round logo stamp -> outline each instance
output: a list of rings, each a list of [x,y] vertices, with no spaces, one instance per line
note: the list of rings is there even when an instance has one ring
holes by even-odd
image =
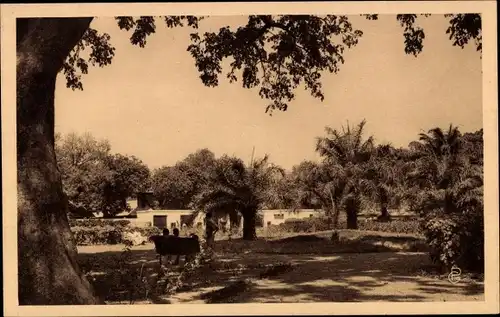
[[[460,277],[461,273],[461,269],[454,265],[453,265],[451,269],[451,271],[448,275],[448,281],[449,279],[450,283],[455,284],[459,283],[461,279]]]

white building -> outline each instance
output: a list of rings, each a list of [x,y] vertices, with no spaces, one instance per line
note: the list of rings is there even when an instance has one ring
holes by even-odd
[[[319,209],[299,209],[295,210],[285,209],[275,209],[271,210],[262,210],[261,212],[263,216],[263,226],[266,227],[270,225],[278,225],[285,222],[288,219],[301,219],[319,216],[323,214],[323,210]]]
[[[137,218],[127,219],[139,226],[155,226],[162,229],[165,228],[172,229],[176,227],[181,228],[183,224],[187,224],[191,222],[194,227],[199,224],[203,226],[204,222],[204,214],[199,214],[196,218],[191,221],[193,210],[153,210],[148,202],[147,195],[151,195],[149,192],[141,195],[138,200],[128,200],[127,202],[137,215]],[[262,216],[262,226],[266,227],[270,225],[278,225],[285,222],[288,219],[302,219],[322,215],[323,211],[319,209],[298,209],[294,210],[288,209],[273,209],[271,210],[262,210],[259,212]],[[228,217],[219,218],[219,225],[226,224],[226,229],[229,229],[229,221]],[[242,225],[242,221],[240,221],[240,228]]]
[[[137,211],[137,223],[144,223],[149,222],[151,225],[162,229],[165,228],[171,229],[176,228],[181,228],[183,224],[188,225],[193,216],[192,217],[193,211],[191,210],[145,210],[141,211]],[[203,225],[203,215],[199,214],[192,222],[193,226],[199,225]]]

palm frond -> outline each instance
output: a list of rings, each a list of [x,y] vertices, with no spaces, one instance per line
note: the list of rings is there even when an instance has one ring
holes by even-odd
[[[361,145],[363,137],[364,127],[366,125],[366,121],[364,118],[358,125],[356,130],[354,131],[353,140],[354,141],[353,148],[357,149],[361,147]],[[371,136],[369,139],[371,138],[374,139]]]

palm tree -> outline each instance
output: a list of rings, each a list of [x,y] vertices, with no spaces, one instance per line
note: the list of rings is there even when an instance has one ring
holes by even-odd
[[[461,148],[461,134],[458,128],[450,124],[447,132],[444,132],[441,128],[437,127],[430,130],[426,133],[419,133],[419,139],[427,153],[431,153],[437,157],[448,156],[452,156],[457,155]]]
[[[329,127],[325,127],[326,136],[317,139],[316,151],[323,157],[324,168],[330,171],[330,179],[336,181],[328,183],[336,188],[331,191],[337,194],[333,197],[337,202],[338,206],[342,207],[347,212],[347,228],[352,229],[357,228],[357,216],[361,207],[362,198],[361,195],[361,177],[363,168],[370,159],[374,151],[374,140],[371,135],[364,141],[363,136],[364,128],[366,124],[366,120],[362,120],[356,127],[350,127],[348,123],[341,132]],[[338,218],[338,211],[334,215],[334,223],[336,223]]]
[[[254,161],[247,167],[241,159],[235,157],[223,156],[217,160],[212,174],[193,201],[193,206],[197,212],[212,212],[218,217],[229,215],[230,219],[236,219],[239,213],[243,218],[243,239],[248,240],[252,240],[256,238],[256,219],[258,211],[269,198],[268,190],[278,175],[284,175],[284,170],[270,163],[267,154],[265,157]]]
[[[484,270],[484,256],[483,252],[484,232],[483,212],[484,208],[483,195],[483,178],[482,167],[470,163],[469,157],[460,157],[453,162],[453,171],[451,171],[448,162],[444,161],[427,162],[426,166],[435,165],[433,170],[437,175],[433,178],[434,184],[429,182],[427,187],[420,191],[416,198],[419,212],[424,225],[424,233],[428,238],[428,242],[431,247],[431,259],[448,267],[455,263],[464,269],[473,270]],[[444,249],[453,249],[452,253],[443,251],[443,244],[454,242]],[[451,234],[453,238],[447,238],[443,233]],[[439,221],[439,226],[434,225]]]
[[[471,163],[478,165],[483,165],[483,155],[484,149],[483,132],[483,128],[477,131],[472,133],[465,133],[462,137],[464,150],[471,156]]]
[[[310,201],[313,196],[319,201],[327,217],[329,224],[333,221],[333,227],[337,228],[339,209],[341,205],[342,192],[344,191],[346,178],[344,175],[344,169],[337,165],[330,165],[326,163],[317,163],[309,161],[305,161],[294,167],[292,173],[294,188],[296,188],[296,197],[295,206],[298,207],[305,201]]]
[[[374,140],[373,136],[369,136],[366,140],[363,141],[364,128],[366,124],[366,120],[362,120],[356,127],[350,127],[348,124],[342,127],[342,132],[336,130],[329,127],[325,127],[326,136],[317,138],[316,150],[325,161],[345,167],[348,164],[360,164],[368,161],[373,153],[374,149]]]
[[[388,206],[392,197],[398,194],[397,188],[398,186],[398,172],[394,150],[390,145],[379,145],[368,163],[361,182],[364,192],[367,196],[379,204],[380,210],[379,220],[390,220],[390,216],[388,210]]]
[[[457,263],[463,268],[480,269],[483,262],[482,245],[484,238],[483,215],[483,177],[482,166],[474,162],[474,153],[468,153],[458,129],[451,126],[445,134],[438,128],[430,130],[428,135],[420,134],[422,156],[414,163],[415,167],[410,177],[421,190],[416,197],[418,208],[431,249],[431,257],[438,262],[447,266]]]
[[[405,177],[412,168],[408,162],[412,162],[414,159],[411,153],[405,149],[397,149],[389,144],[383,144],[377,146],[371,158],[365,166],[365,171],[361,180],[363,192],[368,198],[374,201],[379,205],[380,213],[378,220],[388,221],[391,217],[388,211],[389,206],[393,206],[397,207],[401,206],[408,194],[407,192],[408,185]]]
[[[451,185],[460,174],[460,168],[464,163],[464,158],[463,143],[460,131],[455,127],[450,124],[448,131],[445,132],[439,127],[429,130],[427,134],[419,133],[420,146],[415,146],[415,151],[419,153],[418,158],[415,162],[415,169],[411,176],[418,184],[420,188],[428,188],[435,187],[440,189],[444,189]]]

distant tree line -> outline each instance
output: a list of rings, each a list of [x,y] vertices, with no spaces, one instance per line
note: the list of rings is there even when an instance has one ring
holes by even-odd
[[[127,198],[132,197],[139,192],[150,188],[150,170],[141,160],[133,156],[118,154],[112,154],[110,143],[106,140],[98,140],[88,133],[81,135],[71,133],[65,136],[56,135],[56,156],[59,168],[61,172],[64,191],[69,201],[69,211],[81,216],[88,215],[92,212],[102,212],[105,217],[110,217],[121,211],[128,210]]]
[[[108,217],[128,208],[125,200],[140,191],[152,190],[160,209],[192,209],[198,212],[214,212],[220,216],[228,215],[234,221],[243,216],[244,224],[244,238],[255,239],[255,223],[258,211],[262,209],[281,209],[314,208],[323,209],[332,228],[337,228],[340,212],[346,213],[348,229],[357,229],[358,214],[364,209],[375,207],[379,210],[379,221],[390,221],[391,217],[389,210],[403,208],[425,217],[440,212],[447,214],[469,208],[482,215],[483,131],[461,134],[458,128],[451,125],[445,130],[435,128],[419,135],[419,139],[410,143],[407,148],[397,148],[389,144],[375,144],[373,136],[364,137],[364,129],[366,122],[362,121],[357,126],[346,126],[339,130],[326,126],[324,136],[317,138],[316,150],[321,156],[320,162],[304,161],[288,171],[270,162],[267,155],[246,165],[240,158],[224,155],[218,158],[208,149],[200,149],[172,166],[164,166],[150,172],[147,166],[136,157],[110,153],[109,141],[98,141],[87,133],[81,136],[70,134],[63,138],[59,136],[56,141],[57,159],[62,172],[64,188],[72,206],[80,206],[93,211],[101,211]]]

